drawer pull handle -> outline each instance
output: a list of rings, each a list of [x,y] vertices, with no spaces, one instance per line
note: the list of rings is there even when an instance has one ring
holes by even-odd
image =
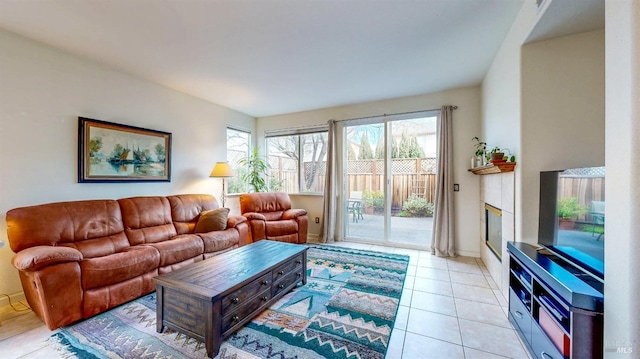
[[[239,298],[238,297],[234,297],[232,300],[233,303],[236,304],[239,302]]]
[[[297,264],[301,264],[303,262],[299,259],[297,260],[296,261]]]
[[[283,269],[282,271],[281,269],[280,272],[279,270],[277,274],[279,275],[283,275],[284,273]]]
[[[267,285],[270,283],[266,280],[262,280],[261,284],[263,285]]]
[[[553,359],[553,357],[545,352],[546,351],[542,351],[541,353],[541,357],[547,359]]]
[[[515,311],[514,315],[515,314],[519,319],[522,319],[523,317],[523,313],[522,313],[519,311]]]
[[[267,301],[268,297],[266,296],[262,296],[261,299],[263,301]]]
[[[233,315],[235,316],[231,316],[233,317],[231,318],[232,322],[236,322],[240,319],[239,318],[237,315]]]
[[[282,289],[286,286],[283,284],[279,284],[278,287],[280,289]]]

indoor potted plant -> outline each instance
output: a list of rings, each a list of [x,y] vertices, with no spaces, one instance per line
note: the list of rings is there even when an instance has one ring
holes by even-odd
[[[242,180],[253,188],[254,192],[267,192],[269,189],[266,179],[269,174],[270,166],[268,162],[264,157],[260,156],[258,147],[253,150],[248,157],[238,160],[238,164],[247,168],[246,172],[241,174]]]
[[[500,162],[504,161],[504,157],[505,155],[504,150],[496,146],[491,149],[492,150],[487,153],[487,157],[492,163],[495,162]]]
[[[477,136],[472,138],[472,141],[476,141],[474,145],[476,149],[474,156],[472,159],[472,168],[479,166],[483,166],[485,164],[484,159],[486,155],[486,143],[482,141],[481,142]]]

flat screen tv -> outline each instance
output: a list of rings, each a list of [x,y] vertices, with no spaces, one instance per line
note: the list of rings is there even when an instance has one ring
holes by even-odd
[[[540,198],[538,244],[548,249],[552,252],[598,278],[604,281],[604,243],[606,235],[605,230],[605,167],[588,167],[586,168],[576,168],[557,171],[545,171],[540,173]]]

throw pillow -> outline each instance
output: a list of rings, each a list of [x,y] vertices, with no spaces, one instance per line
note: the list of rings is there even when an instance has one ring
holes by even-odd
[[[229,208],[219,208],[215,209],[201,212],[197,223],[195,227],[194,233],[203,233],[213,231],[225,230],[227,227],[227,223],[229,211]]]

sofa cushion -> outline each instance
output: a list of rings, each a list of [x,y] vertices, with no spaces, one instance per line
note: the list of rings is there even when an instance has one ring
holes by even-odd
[[[172,221],[170,204],[166,197],[154,196],[156,197],[136,197],[120,199],[118,201],[120,205],[125,231],[131,245],[136,245],[146,243],[154,243],[168,240],[176,235],[177,233]]]
[[[194,233],[204,233],[212,231],[219,231],[227,229],[227,222],[228,218],[229,210],[228,208],[219,208],[211,210],[202,212],[200,215],[194,230]]]
[[[50,246],[68,245],[74,246],[83,253],[84,258],[116,253],[129,246],[129,242],[123,233],[124,229],[119,204],[114,200],[86,200],[84,201],[59,202],[27,207],[16,208],[7,212],[6,217],[8,238],[12,249],[16,253],[27,248],[41,245]],[[81,249],[80,242],[94,240],[102,244],[96,249],[91,249],[91,254]]]
[[[130,247],[121,252],[106,256],[86,259],[80,262],[82,274],[82,285],[85,290],[93,288],[101,287],[124,281],[141,275],[156,269],[159,265],[160,261],[160,255],[157,249],[150,246],[137,246],[135,247]]]
[[[238,246],[240,239],[239,232],[234,229],[229,229],[222,231],[215,231],[204,233],[197,234],[201,237],[204,244],[204,253],[211,253],[230,248],[234,246]]]
[[[156,248],[160,255],[159,267],[161,267],[178,263],[191,258],[202,255],[204,251],[204,245],[202,240],[199,236],[192,234],[185,234],[181,235],[178,235],[169,240],[161,242],[145,244],[145,246]]]
[[[274,237],[291,234],[296,234],[297,236],[298,230],[298,225],[295,219],[288,220],[284,220],[269,222],[271,221],[266,221],[266,233],[267,237]]]
[[[290,197],[285,193],[278,193],[272,192],[270,193],[254,193],[242,194],[240,197],[240,201],[241,213],[256,212],[264,214],[270,212],[282,212],[291,208],[291,204]]]
[[[212,195],[202,194],[184,194],[182,195],[168,196],[167,198],[169,201],[171,209],[171,215],[178,234],[193,233],[195,227],[201,212],[214,209],[219,208],[218,202]]]

